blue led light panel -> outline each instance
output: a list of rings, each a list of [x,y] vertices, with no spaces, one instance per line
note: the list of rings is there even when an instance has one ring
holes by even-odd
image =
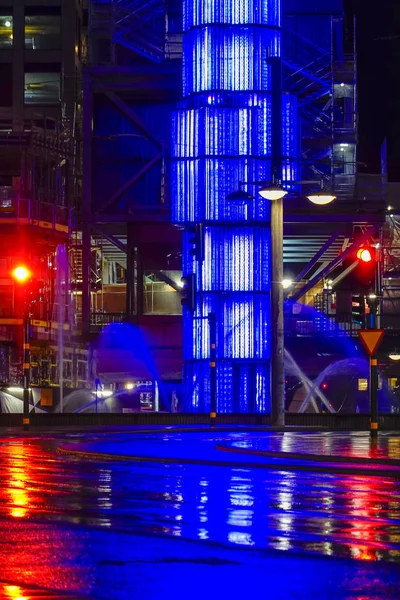
[[[259,196],[258,186],[249,182],[270,180],[272,168],[272,128],[271,73],[267,58],[280,56],[281,42],[281,0],[183,0],[183,100],[174,115],[172,126],[172,221],[183,225],[183,273],[195,273],[196,305],[193,313],[183,308],[185,409],[191,411],[210,411],[210,349],[209,312],[216,315],[217,412],[269,412],[270,402],[270,203]],[[298,153],[297,108],[292,96],[283,95],[281,120],[282,134],[282,165],[286,179],[295,178]],[[203,223],[204,261],[198,262],[192,252],[192,234],[188,228],[191,223]],[[254,196],[254,200],[231,202],[226,197],[238,188],[244,182],[242,188]]]

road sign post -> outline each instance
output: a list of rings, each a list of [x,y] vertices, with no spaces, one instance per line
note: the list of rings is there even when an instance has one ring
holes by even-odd
[[[377,360],[376,353],[384,335],[384,330],[380,329],[368,329],[358,331],[359,336],[370,358],[370,377],[369,386],[370,408],[370,432],[372,437],[376,437],[378,433],[378,381]]]

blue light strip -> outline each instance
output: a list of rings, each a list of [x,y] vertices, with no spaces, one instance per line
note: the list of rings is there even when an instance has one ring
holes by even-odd
[[[228,194],[238,188],[240,181],[271,180],[272,131],[271,86],[270,70],[266,58],[268,52],[272,56],[280,56],[280,0],[184,0],[183,79],[184,99],[173,118],[172,172],[173,221],[185,225],[195,222],[204,223],[205,260],[199,264],[191,253],[190,232],[183,232],[183,272],[196,274],[197,304],[193,315],[185,308],[183,315],[184,339],[184,378],[187,410],[201,412],[210,410],[208,313],[215,312],[217,324],[217,412],[268,412],[270,408],[269,392],[270,350],[270,203],[259,196],[254,185],[248,185],[246,189],[255,196],[254,201],[236,204],[225,200]],[[296,107],[291,96],[284,95],[282,105],[282,159],[285,179],[295,179],[297,155]]]

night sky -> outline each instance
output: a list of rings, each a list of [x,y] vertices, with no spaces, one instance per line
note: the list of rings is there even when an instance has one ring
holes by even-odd
[[[386,136],[388,141],[388,161],[389,179],[400,182],[400,0],[380,0],[376,2],[369,0],[344,0],[348,23],[350,15],[355,14],[357,19],[357,38],[359,98],[359,161],[366,164],[359,165],[360,172],[380,172],[380,146]]]

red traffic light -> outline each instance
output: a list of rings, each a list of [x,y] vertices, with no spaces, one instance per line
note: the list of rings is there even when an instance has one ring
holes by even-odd
[[[23,265],[19,265],[13,270],[12,274],[13,278],[19,283],[23,283],[27,281],[31,277],[31,273],[29,269],[25,266]]]
[[[357,252],[357,258],[362,261],[362,262],[367,263],[371,262],[373,259],[372,253],[370,249],[366,248],[360,248]]]

